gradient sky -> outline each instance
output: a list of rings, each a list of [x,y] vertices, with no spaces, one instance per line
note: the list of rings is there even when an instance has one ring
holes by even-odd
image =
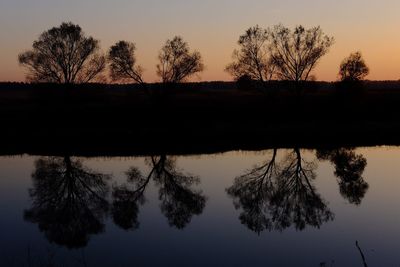
[[[339,65],[342,59],[354,51],[361,50],[371,70],[369,79],[389,79],[396,80],[400,78],[400,0],[239,0],[116,0],[112,1],[100,0],[0,0],[0,81],[23,81],[25,70],[18,65],[17,58],[18,54],[30,48],[34,40],[44,31],[65,21],[71,21],[81,26],[86,33],[100,40],[103,51],[120,39],[136,42],[138,63],[145,68],[144,79],[151,83],[157,80],[155,69],[158,51],[164,42],[175,35],[181,35],[189,44],[191,48],[200,51],[207,69],[195,80],[231,80],[230,75],[224,72],[225,65],[229,63],[238,38],[248,27],[258,24],[264,28],[280,23],[291,28],[300,24],[308,27],[320,25],[325,33],[335,37],[335,44],[328,55],[323,58],[314,72],[318,80],[336,80]]]

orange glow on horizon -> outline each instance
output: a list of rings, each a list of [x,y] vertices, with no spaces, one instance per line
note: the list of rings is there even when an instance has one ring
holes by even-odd
[[[202,54],[206,70],[198,77],[193,77],[192,81],[212,81],[216,80],[229,81],[233,78],[223,70],[231,60],[231,55],[236,46],[237,39],[248,27],[258,24],[262,27],[266,27],[281,23],[291,28],[301,23],[306,27],[320,25],[325,33],[335,38],[335,43],[328,54],[319,62],[314,73],[317,80],[332,81],[336,80],[340,62],[352,52],[361,51],[370,69],[370,74],[366,79],[375,80],[400,80],[400,37],[397,33],[400,19],[397,13],[400,8],[400,2],[393,0],[376,1],[340,0],[333,3],[314,3],[310,1],[301,4],[293,0],[283,1],[273,0],[265,1],[253,0],[251,5],[238,0],[205,1],[185,1],[173,0],[168,4],[154,0],[144,3],[140,1],[121,2],[117,5],[103,0],[96,2],[96,16],[91,15],[91,0],[87,0],[79,7],[56,1],[42,0],[47,3],[43,10],[36,7],[34,3],[26,3],[21,7],[11,0],[5,0],[4,7],[0,9],[0,33],[3,37],[0,48],[0,81],[25,81],[25,69],[18,65],[17,58],[18,54],[31,48],[32,42],[44,31],[65,21],[71,21],[80,25],[86,33],[101,41],[102,50],[106,52],[111,45],[120,40],[136,42],[138,63],[145,69],[144,78],[146,82],[158,81],[156,74],[157,54],[165,40],[180,34],[193,50],[197,50]],[[51,8],[53,13],[46,12]]]

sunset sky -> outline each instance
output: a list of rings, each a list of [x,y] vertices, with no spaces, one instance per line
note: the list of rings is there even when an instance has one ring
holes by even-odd
[[[291,28],[300,24],[308,27],[320,25],[325,33],[335,38],[335,43],[328,54],[321,61],[315,71],[316,79],[329,81],[337,79],[338,67],[343,58],[358,50],[362,52],[371,71],[367,78],[374,80],[400,80],[400,0],[227,0],[116,0],[112,1],[100,0],[0,0],[0,81],[24,81],[24,69],[18,65],[17,58],[18,54],[31,48],[32,42],[44,31],[54,26],[58,26],[64,21],[70,21],[81,26],[86,33],[101,41],[101,47],[105,51],[118,40],[128,40],[136,43],[138,63],[145,68],[144,77],[147,82],[157,81],[155,70],[158,51],[164,42],[175,35],[181,35],[189,44],[191,48],[200,51],[207,69],[196,80],[232,80],[223,68],[229,63],[238,38],[248,27],[258,24],[264,28],[280,23]]]

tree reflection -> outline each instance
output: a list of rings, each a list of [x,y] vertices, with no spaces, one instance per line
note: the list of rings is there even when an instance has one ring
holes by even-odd
[[[241,208],[244,210],[240,215],[240,221],[244,224],[251,230],[259,233],[264,230],[271,230],[273,226],[270,210],[270,203],[275,191],[275,187],[274,183],[279,173],[276,162],[277,149],[274,149],[272,157],[263,164],[256,166],[245,174],[236,178],[233,186],[227,189],[228,194],[234,198],[234,204],[237,209]]]
[[[161,156],[159,157],[152,157],[150,161],[155,171],[154,179],[159,187],[159,199],[162,201],[160,206],[163,213],[167,218],[170,225],[182,229],[188,224],[189,224],[193,215],[200,215],[205,207],[206,198],[201,191],[197,191],[191,188],[191,186],[199,183],[200,181],[199,177],[188,174],[185,174],[177,170],[174,159],[169,159],[165,156]]]
[[[108,202],[105,200],[108,192],[108,186],[107,182],[109,176],[95,172],[83,166],[79,160],[73,160],[67,156],[63,158],[55,157],[43,158],[38,159],[35,163],[35,169],[32,175],[33,185],[29,192],[33,202],[32,207],[24,213],[25,220],[38,224],[40,230],[44,232],[48,241],[70,248],[78,248],[86,246],[90,234],[98,234],[104,230],[104,225],[103,221],[106,215],[108,208]]]
[[[113,190],[113,199],[112,214],[115,224],[126,230],[137,229],[139,226],[138,217],[139,209],[139,205],[143,205],[145,202],[144,192],[148,183],[150,182],[151,174],[145,179],[137,168],[132,167],[126,174],[128,183],[123,185],[114,187]]]
[[[317,151],[317,157],[322,160],[330,160],[335,167],[335,175],[338,179],[339,186],[341,195],[351,203],[351,204],[360,205],[369,187],[368,183],[364,181],[362,176],[364,171],[367,164],[367,160],[362,155],[358,155],[351,149],[343,149],[323,150]]]
[[[235,207],[243,210],[240,216],[240,220],[244,224],[251,230],[259,233],[265,230],[271,231],[276,230],[281,231],[294,225],[297,230],[302,230],[308,225],[314,227],[319,227],[325,222],[332,220],[334,215],[328,208],[325,202],[316,191],[311,182],[315,177],[315,164],[304,160],[299,149],[295,149],[287,155],[281,163],[276,163],[277,150],[274,149],[271,159],[259,166],[255,166],[252,170],[245,174],[236,178],[233,186],[227,189],[228,194],[234,198]]]
[[[190,223],[191,219],[194,215],[200,215],[205,207],[206,199],[202,192],[190,188],[194,185],[199,183],[200,179],[196,176],[185,174],[178,170],[174,160],[164,155],[147,158],[146,162],[151,168],[149,175],[145,178],[136,168],[132,168],[128,173],[128,179],[127,184],[114,188],[113,195],[114,199],[113,208],[113,215],[115,223],[125,229],[136,229],[139,225],[137,219],[139,210],[139,206],[145,202],[144,191],[152,178],[159,189],[159,198],[161,202],[160,207],[162,212],[166,217],[170,225],[179,229],[182,229]]]
[[[275,228],[282,230],[294,224],[297,230],[302,230],[308,225],[319,228],[323,223],[333,219],[333,214],[328,208],[325,202],[317,192],[311,181],[315,179],[315,170],[316,166],[314,162],[307,162],[302,157],[299,149],[295,149],[284,159],[282,170],[279,176],[276,184],[277,188],[272,200],[273,212],[274,218],[277,223]]]

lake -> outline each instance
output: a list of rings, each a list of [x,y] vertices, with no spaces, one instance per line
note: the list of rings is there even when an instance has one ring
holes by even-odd
[[[7,266],[364,266],[363,259],[368,266],[399,266],[398,250],[400,243],[400,212],[398,204],[400,200],[400,147],[372,147],[365,148],[320,150],[304,149],[276,149],[261,151],[236,151],[216,154],[183,156],[158,155],[151,157],[112,157],[86,158],[78,157],[6,156],[0,157],[0,266]]]

